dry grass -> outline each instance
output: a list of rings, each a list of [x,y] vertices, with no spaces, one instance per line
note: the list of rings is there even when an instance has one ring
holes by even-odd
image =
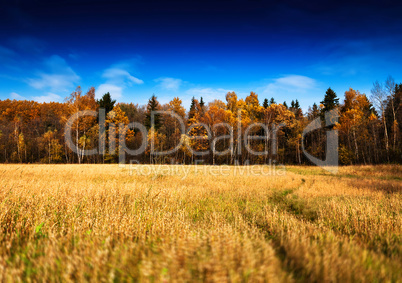
[[[120,168],[116,165],[0,165],[0,281],[216,281],[249,282],[336,281],[342,282],[359,281],[374,281],[395,282],[402,281],[402,166],[361,166],[341,168],[339,175],[333,176],[316,167],[290,167],[285,176],[239,176],[231,167],[227,176],[206,173],[203,167],[184,167],[190,170],[186,179],[179,173],[180,167],[170,167],[149,176],[130,174],[129,170]]]

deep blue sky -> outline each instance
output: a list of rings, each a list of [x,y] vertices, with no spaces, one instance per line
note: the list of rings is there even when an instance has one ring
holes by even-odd
[[[68,0],[57,1],[39,0],[10,0],[0,8],[0,99],[31,99],[39,101],[63,101],[79,84],[85,92],[91,85],[97,88],[97,97],[108,91],[119,101],[144,104],[154,92],[163,104],[175,96],[181,97],[187,109],[191,96],[203,96],[204,100],[225,99],[225,93],[230,90],[236,91],[240,97],[244,97],[251,91],[257,92],[261,101],[265,98],[274,97],[278,103],[298,98],[304,110],[315,102],[321,101],[328,87],[332,87],[340,97],[351,87],[369,95],[373,80],[384,81],[389,74],[402,83],[402,5],[389,1],[320,2],[308,1],[199,1],[195,0],[179,1],[144,1],[140,3],[132,1]]]

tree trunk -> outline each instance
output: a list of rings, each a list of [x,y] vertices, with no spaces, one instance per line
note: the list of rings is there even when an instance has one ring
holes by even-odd
[[[383,106],[382,109],[382,118],[384,126],[385,134],[385,141],[386,149],[387,159],[389,163],[389,143],[387,127],[386,122],[385,115],[385,111]]]
[[[357,141],[356,136],[356,132],[357,131],[353,130],[354,141],[356,154],[356,159],[358,163],[359,161],[359,155]]]

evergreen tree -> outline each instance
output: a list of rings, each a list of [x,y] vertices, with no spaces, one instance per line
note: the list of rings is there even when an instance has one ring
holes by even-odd
[[[270,105],[275,104],[276,104],[276,103],[273,97],[270,99]]]
[[[105,110],[105,114],[107,115],[114,107],[115,102],[116,104],[116,100],[112,100],[109,92],[105,93],[100,100],[97,100],[97,104],[99,105],[99,108],[104,108]]]
[[[107,93],[103,95],[101,99],[96,101],[99,107],[105,109],[105,119],[107,119],[108,115],[108,113],[112,111],[116,102],[116,100],[112,100],[109,92],[107,92]],[[109,135],[109,124],[107,123],[106,122],[105,127],[106,127],[105,138],[108,139]],[[98,123],[99,121],[99,115],[98,117]]]
[[[192,97],[191,102],[191,103],[188,116],[188,120],[190,120],[195,116],[196,110],[196,102],[194,97]]]
[[[158,114],[154,114],[154,124],[152,125],[151,114],[152,116],[152,111],[155,111],[159,110],[160,106],[156,96],[155,95],[151,95],[153,96],[149,99],[147,106],[147,108],[145,120],[145,126],[149,129],[153,126],[155,130],[158,130],[160,128],[161,124],[160,115]]]
[[[297,99],[296,98],[295,105],[295,109],[297,109],[295,110],[300,109],[300,105]]]
[[[263,106],[266,110],[268,108],[269,104],[268,100],[269,99],[265,98],[263,104]]]
[[[319,116],[319,111],[318,107],[316,103],[314,103],[312,109],[312,118],[315,118]]]
[[[200,102],[199,105],[200,103],[200,108],[203,109],[205,104],[202,97],[200,98]]]
[[[286,108],[287,110],[288,108],[288,106],[285,100],[283,103],[284,108],[285,106]]]
[[[205,114],[204,113],[205,107],[204,109],[205,104],[202,97],[200,99],[199,106],[201,115]]]
[[[339,99],[334,91],[330,88],[328,88],[326,92],[326,94],[323,101],[321,101],[321,105],[322,103],[324,107],[323,106],[322,112],[332,110],[339,106]]]
[[[300,105],[297,99],[296,100],[294,106],[294,112],[297,119],[301,119],[303,117],[303,113],[301,107],[300,109]]]

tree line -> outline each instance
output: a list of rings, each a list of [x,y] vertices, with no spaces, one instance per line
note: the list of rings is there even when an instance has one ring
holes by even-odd
[[[145,151],[138,155],[130,156],[126,160],[140,163],[221,164],[264,164],[272,161],[284,164],[311,164],[301,149],[324,161],[325,158],[327,131],[337,130],[338,140],[339,164],[365,164],[402,163],[402,86],[389,77],[384,83],[374,82],[370,97],[351,88],[345,92],[342,101],[330,87],[319,104],[314,103],[304,114],[298,100],[278,103],[273,98],[260,101],[257,94],[252,92],[244,99],[239,99],[235,92],[227,92],[225,101],[215,100],[206,104],[203,99],[192,98],[189,112],[185,109],[180,98],[176,97],[166,104],[160,104],[156,96],[152,96],[146,106],[130,103],[118,103],[107,93],[99,100],[95,100],[95,89],[92,87],[84,94],[79,86],[63,103],[52,102],[45,103],[23,100],[0,100],[0,163],[117,163],[122,136],[117,133],[124,130],[124,141],[129,149],[138,149],[146,142]],[[95,116],[83,116],[75,119],[71,125],[71,136],[78,151],[72,150],[65,140],[65,125],[73,114],[85,110],[98,111],[103,108],[105,112],[105,121]],[[336,109],[338,118],[331,126],[325,124],[325,112]],[[317,118],[322,124],[321,128],[303,135],[305,127]],[[105,141],[105,150],[91,155],[85,155],[83,151],[98,148],[102,134]],[[148,131],[145,137],[143,131],[129,127],[130,122],[136,122],[145,126]],[[157,155],[152,151],[167,151],[178,146],[171,154]],[[184,122],[185,132],[181,131],[179,118]],[[100,133],[100,123],[104,123],[106,131]],[[153,111],[165,111],[158,114],[152,116]],[[109,125],[119,125],[124,127],[113,127]],[[247,136],[260,137],[251,139]],[[193,152],[203,153],[198,155]]]

